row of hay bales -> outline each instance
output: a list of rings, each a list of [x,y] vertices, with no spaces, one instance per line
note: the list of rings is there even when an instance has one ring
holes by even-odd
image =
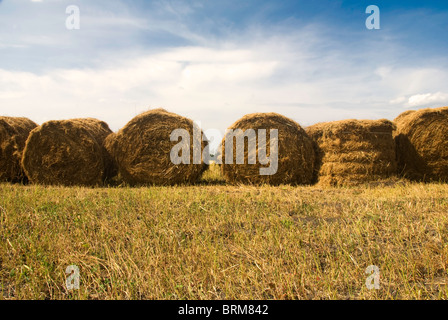
[[[448,107],[434,109],[423,109],[416,111],[407,111],[398,116],[393,122],[385,119],[375,120],[347,120],[319,123],[303,129],[299,124],[279,114],[271,113],[247,115],[233,124],[229,129],[278,129],[279,161],[277,174],[270,176],[260,176],[259,171],[260,164],[250,165],[236,165],[235,146],[233,164],[224,164],[221,167],[224,178],[230,183],[250,183],[259,184],[264,183],[276,185],[284,183],[299,184],[309,184],[318,183],[324,186],[354,185],[372,182],[389,182],[404,178],[415,181],[448,181]],[[221,153],[223,161],[225,163],[225,140],[223,140]],[[250,155],[247,150],[248,140],[245,150],[245,164]]]
[[[50,185],[75,185],[94,186],[103,185],[116,176],[131,185],[163,185],[188,184],[197,182],[208,166],[202,162],[198,164],[193,163],[194,146],[193,121],[162,109],[154,109],[139,115],[114,134],[105,122],[93,118],[49,121],[39,126],[27,118],[0,117],[0,181],[25,182],[29,179],[32,183]],[[434,109],[425,109],[404,112],[392,122],[388,120],[348,120],[320,123],[304,128],[294,121],[276,113],[259,113],[247,115],[233,124],[229,129],[255,129],[278,129],[278,169],[274,175],[259,175],[260,164],[247,164],[249,157],[246,140],[245,164],[236,164],[236,151],[231,165],[225,162],[225,138],[222,144],[222,174],[228,183],[269,184],[273,185],[292,184],[350,185],[405,177],[416,181],[448,181],[448,107]],[[169,139],[173,129],[186,129],[190,134],[190,164],[172,164],[169,153],[177,142]],[[207,142],[201,141],[200,145],[204,148]],[[257,155],[259,146],[257,140],[256,145]]]
[[[20,182],[30,181],[37,184],[70,186],[74,185],[89,186],[99,186],[107,184],[118,174],[122,180],[131,185],[169,185],[191,183],[197,182],[207,168],[207,164],[175,165],[170,161],[170,151],[176,143],[170,140],[170,134],[173,129],[186,129],[193,140],[193,121],[162,109],[154,109],[137,116],[115,134],[105,122],[92,118],[48,121],[39,126],[28,119],[26,130],[22,130],[21,124],[26,120],[22,118],[0,117],[0,161],[1,181]],[[200,145],[204,149],[206,142],[202,141]],[[191,150],[193,145],[191,140]]]

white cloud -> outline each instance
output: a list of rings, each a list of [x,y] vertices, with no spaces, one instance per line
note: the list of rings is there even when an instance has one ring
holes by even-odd
[[[27,46],[19,44],[7,43],[0,43],[0,48],[13,48],[17,49],[22,48],[26,48]]]
[[[245,95],[244,88],[246,84],[268,79],[275,70],[276,61],[254,61],[253,52],[241,51],[223,51],[206,48],[186,48],[171,50],[165,53],[146,56],[136,60],[126,61],[118,65],[95,69],[64,69],[52,70],[40,76],[29,72],[19,72],[0,70],[0,97],[3,106],[8,105],[15,108],[2,109],[2,113],[27,115],[42,121],[60,117],[95,116],[109,121],[116,130],[138,112],[150,107],[161,106],[199,119],[202,112],[218,111],[227,105],[241,110]]]
[[[64,26],[65,11],[53,6],[51,16],[44,28],[38,28],[35,20],[28,20],[25,14],[21,19],[27,32],[17,34],[8,29],[0,30],[3,46],[37,48],[37,52],[45,57],[44,61],[53,61],[52,57],[61,58],[63,67],[46,67],[33,72],[26,68],[27,72],[0,69],[0,114],[26,116],[40,123],[52,119],[79,117],[96,117],[109,123],[112,129],[117,130],[138,113],[150,107],[163,107],[201,122],[205,129],[216,128],[222,131],[243,115],[254,112],[279,112],[306,126],[317,122],[351,118],[395,118],[404,108],[431,103],[436,105],[446,100],[445,86],[448,81],[448,71],[443,64],[401,63],[395,56],[406,56],[393,41],[382,43],[380,55],[375,44],[343,42],[322,26],[312,25],[301,28],[251,26],[249,30],[223,35],[218,39],[191,31],[182,20],[158,15],[166,11],[176,18],[191,14],[192,8],[176,6],[160,8],[150,17],[136,17],[126,10],[126,5],[115,2],[117,10],[88,7],[86,3],[81,7],[83,26],[80,32],[67,31]],[[181,47],[170,45],[153,49],[150,41],[140,48],[137,37],[130,40],[128,48],[118,54],[109,47],[111,42],[124,42],[137,31],[150,35],[159,30],[188,40],[195,45]],[[95,55],[103,43],[106,48],[102,55]],[[16,17],[9,16],[4,24],[11,25]],[[86,57],[79,62],[75,59],[78,54]],[[59,53],[47,58],[46,51]],[[436,92],[421,96],[420,92]]]
[[[393,118],[402,110],[388,107],[389,103],[399,106],[408,100],[411,105],[430,101],[435,103],[447,98],[443,93],[408,97],[413,90],[421,90],[432,79],[440,80],[448,77],[447,71],[419,68],[376,67],[360,70],[343,60],[340,69],[333,67],[340,62],[337,57],[328,56],[319,62],[303,48],[300,52],[294,44],[282,43],[280,52],[278,44],[267,45],[263,43],[235,49],[224,49],[200,47],[175,48],[159,53],[144,55],[137,59],[104,62],[102,67],[86,69],[53,69],[42,74],[0,70],[0,96],[2,114],[27,116],[38,122],[54,119],[91,116],[99,118],[109,123],[114,130],[118,129],[134,116],[150,107],[163,107],[201,122],[205,128],[216,128],[222,131],[240,117],[247,113],[272,111],[281,113],[307,126],[316,122],[350,118]],[[404,92],[399,98],[393,98],[397,92]],[[380,78],[369,76],[376,71]],[[312,70],[318,74],[311,77]]]
[[[390,100],[390,104],[398,105],[401,104],[405,103],[407,100],[407,98],[403,96],[399,96],[401,97],[398,97],[394,99]]]
[[[444,105],[448,105],[448,93],[438,92],[434,93],[430,93],[413,95],[414,96],[409,97],[408,102],[409,107],[440,107]]]

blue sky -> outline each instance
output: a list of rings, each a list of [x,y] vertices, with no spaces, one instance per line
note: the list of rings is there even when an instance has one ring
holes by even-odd
[[[200,0],[196,1],[42,0],[2,0],[0,4],[0,114],[14,116],[26,116],[39,123],[49,120],[79,117],[94,117],[107,121],[113,130],[117,130],[138,113],[154,107],[162,107],[201,122],[204,129],[215,128],[222,131],[246,113],[278,111],[305,126],[318,122],[350,118],[368,119],[393,118],[405,110],[448,105],[448,1],[326,1],[272,1]],[[365,26],[367,5],[376,5],[380,8],[381,30],[368,30]],[[77,5],[80,11],[80,30],[68,30],[65,25],[68,5]]]

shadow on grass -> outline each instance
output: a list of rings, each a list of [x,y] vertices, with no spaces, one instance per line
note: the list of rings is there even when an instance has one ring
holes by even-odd
[[[191,185],[194,186],[223,186],[227,185],[226,181],[224,180],[201,180],[194,184]]]

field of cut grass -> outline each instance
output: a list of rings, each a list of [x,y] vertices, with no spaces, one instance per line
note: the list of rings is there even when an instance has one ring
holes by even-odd
[[[200,184],[194,186],[162,187],[67,188],[0,184],[0,299],[433,299],[448,298],[448,185],[399,183],[387,186],[367,186],[323,189],[316,186],[297,187],[287,186],[227,186],[223,184],[215,165]],[[65,286],[66,268],[70,265],[78,265],[80,272],[80,289],[68,291]],[[366,286],[366,269],[371,264],[380,268],[380,288],[369,290]]]

